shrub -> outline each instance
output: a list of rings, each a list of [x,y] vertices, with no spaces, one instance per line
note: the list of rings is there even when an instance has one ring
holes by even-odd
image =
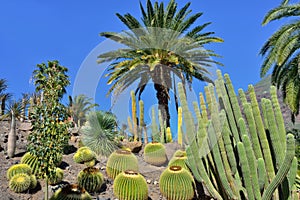
[[[109,177],[113,179],[115,179],[116,176],[123,171],[127,170],[131,170],[138,171],[138,161],[135,155],[129,151],[125,150],[117,150],[110,155],[107,162],[106,171]]]
[[[119,174],[115,179],[114,184],[114,188],[113,190],[116,197],[121,200],[147,200],[148,198],[148,187],[145,178],[137,172],[129,170],[130,171],[125,171]]]

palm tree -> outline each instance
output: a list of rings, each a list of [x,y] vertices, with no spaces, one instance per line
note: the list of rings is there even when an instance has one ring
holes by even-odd
[[[292,113],[292,120],[294,120],[294,117],[299,114],[300,88],[300,51],[299,53],[300,45],[300,3],[290,4],[285,0],[281,5],[269,11],[266,15],[263,21],[263,26],[273,21],[278,20],[285,18],[298,17],[292,21],[280,27],[266,42],[261,49],[260,54],[265,57],[261,69],[260,77],[264,77],[271,68],[272,70],[272,84],[275,85],[282,90],[284,99],[284,101],[289,107]]]
[[[5,79],[0,79],[0,99],[1,103],[0,101],[1,105],[0,110],[0,115],[4,115],[6,102],[11,96],[11,94],[9,93],[4,93],[4,92],[7,88],[8,87],[7,82]]]
[[[8,134],[7,155],[11,158],[14,156],[16,147],[16,120],[22,117],[22,110],[23,110],[21,101],[13,101],[8,105],[6,114],[3,116],[9,117],[10,119],[11,124],[10,125],[10,130]]]
[[[222,42],[223,40],[217,37],[213,37],[214,32],[202,32],[210,23],[201,24],[196,26],[189,31],[188,30],[203,13],[197,13],[189,16],[191,10],[189,10],[190,2],[178,10],[176,0],[171,0],[166,7],[161,3],[156,2],[152,5],[151,0],[147,0],[146,9],[140,3],[140,7],[142,14],[142,22],[140,22],[129,13],[124,15],[117,13],[117,17],[126,25],[129,30],[122,33],[108,32],[102,32],[100,35],[126,46],[122,48],[104,53],[98,56],[98,62],[101,63],[114,61],[109,67],[107,76],[109,76],[108,84],[112,84],[108,94],[112,92],[120,93],[136,81],[140,82],[135,92],[139,98],[145,89],[146,85],[151,81],[153,82],[159,107],[166,122],[166,126],[170,127],[170,117],[168,104],[170,96],[169,91],[175,87],[172,83],[172,73],[184,83],[192,84],[193,78],[203,81],[211,81],[209,80],[207,67],[215,63],[220,64],[209,57],[214,56],[218,56],[213,51],[204,49],[204,45],[215,42]]]
[[[88,114],[87,119],[87,123],[82,127],[81,132],[83,133],[82,137],[82,141],[85,146],[87,146],[99,155],[108,157],[112,152],[118,148],[117,144],[114,140],[118,132],[116,131],[117,125],[116,117],[111,113],[110,112],[98,111],[93,111]]]
[[[68,107],[69,113],[75,123],[76,126],[80,128],[82,124],[86,121],[86,116],[89,111],[93,108],[98,106],[98,104],[90,103],[92,102],[92,98],[90,98],[82,94],[81,95],[75,96],[74,99],[70,96],[69,97],[69,103]]]

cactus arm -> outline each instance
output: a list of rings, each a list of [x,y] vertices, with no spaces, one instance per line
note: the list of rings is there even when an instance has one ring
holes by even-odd
[[[224,142],[225,147],[228,157],[228,158],[231,168],[232,173],[235,174],[237,171],[237,165],[235,156],[233,148],[231,141],[230,136],[231,133],[229,128],[228,123],[225,122],[223,130],[222,135]]]
[[[255,156],[251,144],[249,137],[247,135],[243,135],[242,139],[245,149],[246,155],[248,162],[250,173],[251,181],[255,199],[260,200],[261,198],[260,188],[259,186],[257,170],[257,165]]]
[[[178,107],[178,125],[177,129],[178,137],[178,144],[182,146],[183,142],[182,144],[183,140],[182,142],[182,107]]]
[[[295,156],[293,159],[291,168],[289,172],[287,177],[288,177],[289,186],[289,190],[290,192],[293,191],[293,187],[295,184],[297,172],[298,165],[297,161],[297,157]]]
[[[167,143],[172,142],[173,142],[172,137],[172,135],[170,127],[167,127],[166,130],[166,141]]]
[[[146,145],[148,142],[148,138],[147,133],[145,128],[146,126],[145,127],[144,116],[144,103],[141,99],[139,102],[139,116],[140,124],[139,122],[140,126],[140,131],[143,132],[144,142]]]
[[[241,103],[243,105],[247,103],[248,103],[246,96],[243,90],[241,88],[237,90],[239,91],[238,92]]]
[[[263,158],[258,158],[257,161],[257,169],[258,179],[260,191],[263,191],[265,187],[266,179],[267,179],[266,174],[265,164]]]
[[[249,85],[248,88],[250,96],[253,114],[257,128],[258,134],[260,141],[265,162],[267,173],[270,182],[275,176],[274,166],[273,163],[271,153],[269,145],[265,131],[260,113],[261,113],[258,105],[254,89],[253,85]]]
[[[133,127],[134,141],[137,141],[138,139],[138,134],[137,130],[138,132],[137,121],[137,113],[136,98],[133,90],[132,92],[131,90],[130,95],[131,93],[131,97],[132,113],[132,117]]]
[[[207,109],[205,101],[203,94],[203,93],[200,92],[199,95],[200,102],[201,114],[205,124],[209,123],[208,122]]]
[[[294,158],[295,152],[295,140],[293,135],[292,134],[288,134],[287,136],[286,145],[286,152],[284,160],[279,169],[275,177],[272,181],[268,186],[264,192],[262,198],[262,200],[269,200],[271,199],[274,192],[279,185],[284,179],[287,175],[290,169]]]
[[[265,129],[269,129],[269,125],[267,113],[265,101],[267,99],[263,98],[261,100],[261,104],[263,116],[264,123]]]
[[[276,121],[278,126],[278,130],[282,147],[284,149],[286,149],[286,145],[285,141],[286,135],[286,131],[284,121],[280,107],[280,105],[278,101],[277,94],[277,90],[275,86],[271,86],[270,89],[271,99],[273,107],[275,114]]]
[[[165,124],[163,119],[161,110],[159,108],[158,113],[159,124],[160,130],[160,141],[161,143],[165,143],[166,142],[165,137]]]
[[[246,190],[247,190],[247,195],[249,200],[253,200],[255,199],[254,196],[253,189],[252,185],[251,180],[250,170],[244,145],[242,142],[238,142],[237,145],[238,153],[240,160],[241,167],[244,181]]]
[[[156,121],[155,109],[156,108],[152,107],[151,114],[151,121],[152,121],[151,125],[152,137],[152,141],[156,141],[157,143],[159,135],[158,127]]]

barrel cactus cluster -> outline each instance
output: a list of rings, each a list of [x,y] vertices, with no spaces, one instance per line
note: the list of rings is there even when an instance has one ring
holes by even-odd
[[[168,166],[179,166],[187,170],[189,170],[187,165],[186,164],[187,156],[185,151],[179,149],[179,150],[176,151],[173,156],[170,160],[168,164]]]
[[[79,163],[84,164],[88,167],[94,166],[96,161],[96,153],[92,151],[89,147],[83,146],[85,147],[80,147],[74,155],[73,158],[76,163]]]
[[[104,179],[103,175],[98,168],[92,167],[87,167],[79,172],[77,176],[78,184],[78,185],[86,190],[86,191],[91,192],[98,192],[103,184],[104,183]]]
[[[92,200],[92,198],[89,193],[78,185],[76,184],[70,184],[62,188],[59,188],[53,195],[50,199],[51,200]]]
[[[200,110],[198,103],[194,103],[194,111],[189,108],[186,99],[182,83],[178,85],[178,88],[185,126],[187,147],[187,162],[190,169],[197,182],[201,182],[210,196],[216,199],[259,199],[266,200],[273,199],[277,200],[282,199],[298,199],[295,182],[297,167],[297,159],[295,156],[295,140],[293,134],[287,134],[277,97],[276,87],[271,86],[270,93],[270,99],[262,99],[259,103],[252,85],[248,86],[248,94],[240,89],[238,98],[227,73],[222,77],[221,71],[217,71],[218,77],[213,86],[212,83],[205,87],[205,95],[200,94],[200,100],[204,102],[204,96],[206,96],[206,102],[201,104]],[[192,111],[195,112],[196,119],[193,118]],[[197,127],[194,129],[196,121]]]
[[[9,180],[9,184],[8,185],[11,190],[17,193],[20,193],[28,191],[28,190],[36,188],[37,184],[37,180],[35,176],[35,175],[32,174],[32,171],[30,167],[26,164],[18,164],[11,166],[7,171],[7,179]]]

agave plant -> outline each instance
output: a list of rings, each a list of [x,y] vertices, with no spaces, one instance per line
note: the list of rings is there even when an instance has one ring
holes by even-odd
[[[87,123],[83,126],[81,130],[83,134],[82,137],[82,141],[83,145],[88,147],[92,150],[99,155],[107,157],[114,151],[118,148],[117,144],[114,140],[114,139],[117,134],[116,127],[116,118],[112,113],[108,112],[98,111],[94,111],[96,112],[90,112],[88,116],[87,117]]]

